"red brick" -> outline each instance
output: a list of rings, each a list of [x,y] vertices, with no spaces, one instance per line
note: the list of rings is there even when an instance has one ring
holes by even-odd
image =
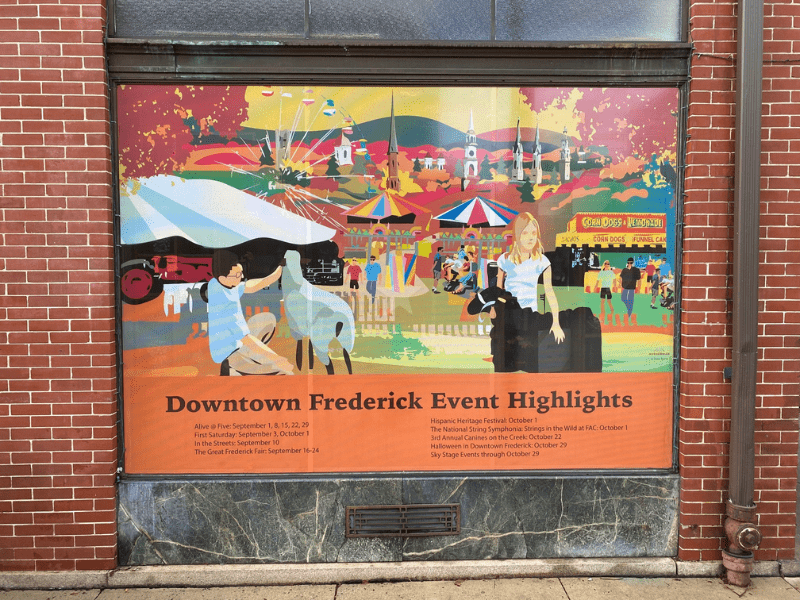
[[[46,318],[31,317],[32,321],[71,321],[81,328],[88,312],[101,331],[23,331],[8,328],[2,334],[15,344],[30,344],[29,354],[4,354],[5,364],[30,355],[29,369],[50,359],[52,368],[84,376],[84,370],[99,366],[113,372],[114,361],[111,285],[111,249],[109,162],[102,37],[98,29],[84,34],[37,28],[7,41],[15,45],[41,42],[42,76],[54,78],[56,46],[69,58],[60,64],[73,67],[84,56],[79,73],[65,72],[59,81],[5,81],[3,92],[9,94],[52,94],[35,101],[2,105],[12,107],[62,107],[84,113],[86,118],[60,123],[6,123],[0,158],[23,159],[19,146],[8,145],[9,135],[44,135],[45,139],[25,148],[24,159],[47,159],[46,168],[63,172],[58,181],[30,172],[24,182],[12,179],[3,189],[3,210],[26,208],[87,210],[86,222],[53,225],[28,219],[0,224],[0,232],[45,236],[60,249],[47,255],[48,246],[39,242],[25,255],[33,260],[50,259],[49,270],[31,270],[20,280],[17,271],[5,271],[1,317],[21,318],[14,307],[50,310]],[[723,266],[731,261],[730,203],[732,199],[733,126],[732,111],[734,4],[730,3],[691,3],[692,33],[698,51],[717,55],[694,57],[690,101],[690,152],[687,159],[686,260],[681,376],[681,413],[694,418],[681,424],[681,462],[684,466],[683,490],[703,494],[693,503],[685,493],[678,544],[680,559],[719,560],[723,481],[728,473],[724,438],[716,437],[727,425],[730,384],[719,381],[721,368],[730,363],[730,330],[726,289],[730,284]],[[774,286],[797,280],[797,273],[779,264],[787,253],[800,253],[800,242],[789,234],[799,223],[766,220],[762,224],[762,274],[759,280],[762,315],[760,325],[759,419],[776,422],[757,433],[757,494],[763,514],[782,515],[769,520],[769,537],[756,558],[776,561],[781,554],[791,558],[794,530],[791,526],[795,498],[791,495],[795,475],[779,481],[788,487],[775,490],[775,474],[796,468],[797,408],[785,405],[797,396],[797,382],[773,375],[798,358],[788,349],[799,333],[772,329],[798,323],[797,293]],[[98,448],[76,453],[71,446],[46,453],[42,463],[27,455],[37,474],[69,475],[59,470],[75,463],[74,474],[92,476],[110,498],[54,499],[54,510],[82,511],[97,524],[93,534],[67,528],[54,532],[50,547],[34,548],[33,537],[15,537],[14,568],[113,568],[114,551],[113,486],[105,469],[114,459],[113,443],[104,442]],[[765,74],[786,79],[765,82],[763,213],[783,216],[797,211],[795,178],[800,172],[794,159],[800,144],[791,133],[800,103],[799,67],[768,63]],[[107,392],[69,390],[69,382],[54,380],[26,406],[48,406],[54,418],[78,414],[71,427],[99,429],[92,435],[114,435],[113,427],[91,421],[96,418],[115,420],[114,373],[104,374],[96,386],[109,386]],[[45,22],[53,15],[72,17],[67,25],[97,27],[104,7],[75,4],[42,5]],[[780,41],[797,39],[797,31],[767,30],[767,49],[797,52]],[[782,15],[800,16],[800,6],[775,4],[767,6],[768,24],[780,26]],[[82,259],[97,275],[76,274],[67,279],[68,260]],[[99,305],[74,302],[70,294],[103,295]],[[5,240],[6,250],[0,261],[14,259],[20,242]],[[109,501],[108,514],[92,516],[99,503]],[[39,297],[32,285],[47,284],[48,290]],[[36,494],[56,494],[62,491],[35,487]],[[106,202],[97,215],[89,201]],[[59,441],[31,440],[26,447]],[[4,19],[0,26],[16,26],[15,19]],[[71,317],[68,306],[76,307],[81,317]],[[101,455],[105,464],[90,464]],[[10,199],[27,197],[26,205]],[[30,412],[33,419],[47,414]],[[5,78],[14,71],[6,65]],[[89,495],[90,486],[78,492]]]

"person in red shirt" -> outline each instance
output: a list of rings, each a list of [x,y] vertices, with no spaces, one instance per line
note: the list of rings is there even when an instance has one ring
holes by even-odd
[[[654,274],[656,268],[653,260],[651,256],[648,261],[647,266],[646,264],[645,270],[647,277],[647,283],[652,283]]]
[[[347,273],[350,280],[350,288],[352,294],[355,295],[357,290],[359,289],[359,282],[362,272],[362,270],[358,263],[357,259],[353,258],[350,264],[347,269]]]

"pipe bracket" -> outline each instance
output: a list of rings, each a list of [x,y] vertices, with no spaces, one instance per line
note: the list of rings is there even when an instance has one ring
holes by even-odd
[[[753,504],[750,506],[743,506],[734,504],[729,498],[726,504],[726,515],[732,519],[743,522],[750,522],[755,520],[757,505]]]

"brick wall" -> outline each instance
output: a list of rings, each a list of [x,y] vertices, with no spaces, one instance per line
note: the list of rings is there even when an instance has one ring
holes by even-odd
[[[107,569],[115,565],[115,507],[113,478],[116,465],[116,421],[111,202],[107,100],[102,41],[104,1],[35,2],[0,0],[0,348],[0,570]],[[726,496],[730,385],[722,379],[722,368],[731,364],[730,287],[733,176],[735,3],[705,1],[691,4],[691,31],[696,50],[692,65],[686,178],[681,377],[680,464],[683,477],[679,553],[682,560],[717,560],[723,543],[722,518]],[[756,439],[756,502],[765,539],[758,560],[793,559],[797,442],[800,303],[800,210],[794,177],[800,176],[800,82],[800,66],[794,58],[800,38],[800,5],[785,1],[766,4],[761,224],[761,272],[751,283],[759,286],[760,336]]]
[[[722,369],[731,364],[731,275],[732,255],[736,6],[735,2],[692,2],[690,31],[695,50],[692,66],[688,125],[691,138],[687,148],[682,332],[680,432],[679,453],[683,478],[679,556],[683,560],[718,560],[724,541],[722,521],[727,493],[730,402],[730,383],[723,380]],[[800,207],[796,197],[798,184],[789,178],[800,173],[800,142],[798,138],[800,87],[796,54],[800,37],[800,5],[784,2],[767,2],[765,8],[760,243],[760,273],[747,283],[759,286],[759,342],[756,411],[756,466],[755,499],[764,542],[756,555],[757,560],[794,559],[798,424],[798,372],[800,324],[800,264],[795,260],[800,246]]]
[[[6,570],[104,569],[114,567],[116,550],[115,511],[116,425],[112,217],[111,208],[109,130],[103,40],[105,4],[102,0],[35,2],[0,0],[0,285],[0,490],[0,568]]]

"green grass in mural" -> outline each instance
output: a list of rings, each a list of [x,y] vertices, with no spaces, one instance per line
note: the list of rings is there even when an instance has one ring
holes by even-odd
[[[396,360],[400,361],[413,360],[421,356],[431,355],[432,351],[418,339],[404,336],[402,331],[392,331],[386,335],[366,336],[360,337],[359,354],[374,357],[384,357],[392,361]]]
[[[446,294],[433,295],[427,292],[420,295],[396,300],[393,322],[382,324],[365,323],[359,331],[352,357],[354,362],[376,364],[376,372],[493,372],[489,337],[490,319],[462,321],[464,299],[457,299]],[[634,311],[637,317],[637,325],[627,324],[623,316],[627,311],[616,293],[613,315],[603,314],[603,372],[668,372],[672,371],[673,335],[672,312],[660,307],[650,309],[650,296],[641,294],[635,298]],[[600,318],[599,294],[586,292],[580,287],[561,287],[556,289],[560,310],[587,306]],[[616,315],[621,318],[616,325]]]
[[[647,372],[672,372],[672,337],[660,334],[637,333],[635,337],[628,334],[611,332],[604,334],[603,345],[603,372],[628,372],[632,373]]]
[[[250,172],[212,171],[185,171],[174,174],[177,176],[186,179],[201,179],[219,181],[237,189],[249,191],[259,195],[266,196],[278,194],[285,191],[275,186],[275,178],[273,172],[264,170],[266,171]],[[269,187],[272,182],[272,188]]]

